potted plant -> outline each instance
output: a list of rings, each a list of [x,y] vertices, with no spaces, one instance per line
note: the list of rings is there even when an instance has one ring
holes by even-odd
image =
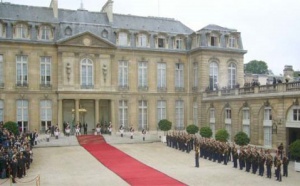
[[[158,124],[159,129],[163,131],[164,131],[164,134],[161,138],[161,140],[164,144],[166,141],[166,137],[165,132],[170,130],[172,125],[172,122],[168,121],[170,120],[164,119],[162,120],[160,120]]]
[[[227,130],[223,129],[219,129],[221,130],[218,130],[215,136],[216,140],[222,142],[227,142],[227,141],[229,137],[229,132],[228,134]]]
[[[300,139],[297,140],[290,144],[289,148],[291,156],[295,161],[295,169],[296,171],[300,171]]]
[[[186,129],[187,133],[190,134],[195,134],[199,131],[199,127],[195,126],[197,125],[192,124],[190,125],[188,125]]]
[[[212,136],[212,131],[210,127],[206,126],[204,128],[203,126],[200,130],[200,135],[203,137],[207,138],[211,138]]]
[[[248,145],[250,141],[250,139],[247,134],[241,131],[242,132],[239,132],[235,135],[234,140],[235,143],[240,146]]]

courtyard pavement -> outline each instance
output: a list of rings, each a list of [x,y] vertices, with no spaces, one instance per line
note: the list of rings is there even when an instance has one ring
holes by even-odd
[[[152,167],[188,185],[194,186],[203,185],[207,186],[214,185],[212,186],[241,185],[245,186],[262,185],[299,185],[300,181],[300,172],[295,172],[293,162],[290,162],[289,169],[289,178],[283,177],[281,182],[277,182],[274,176],[270,179],[232,168],[232,162],[226,166],[221,164],[215,163],[208,160],[200,159],[200,168],[195,168],[194,152],[188,153],[179,151],[169,147],[164,143],[160,142],[159,134],[148,134],[145,141],[142,140],[142,135],[138,134],[134,134],[134,139],[130,139],[129,133],[125,135],[122,139],[118,133],[112,135],[104,135],[106,141],[115,147],[147,165]],[[12,185],[28,186],[32,186],[36,185],[36,177],[40,176],[40,186],[108,186],[125,186],[129,184],[104,166],[99,162],[83,148],[79,145],[75,136],[66,137],[61,135],[58,139],[51,137],[48,143],[45,135],[40,135],[39,143],[33,148],[34,160],[30,168],[27,172],[27,176],[21,179],[17,179],[18,183]],[[0,185],[6,186],[10,185],[9,181],[2,183],[6,180],[0,179]]]

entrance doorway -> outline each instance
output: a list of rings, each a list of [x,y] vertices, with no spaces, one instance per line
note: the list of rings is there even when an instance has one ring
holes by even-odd
[[[288,129],[289,135],[288,134],[289,138],[288,144],[290,145],[290,144],[298,139],[300,139],[300,128],[290,128]]]

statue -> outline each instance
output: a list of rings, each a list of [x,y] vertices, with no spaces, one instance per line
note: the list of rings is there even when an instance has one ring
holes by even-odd
[[[70,63],[67,63],[66,70],[66,71],[68,82],[70,81],[71,67]]]
[[[106,82],[107,70],[107,65],[105,64],[103,64],[102,69],[104,80],[104,82]]]

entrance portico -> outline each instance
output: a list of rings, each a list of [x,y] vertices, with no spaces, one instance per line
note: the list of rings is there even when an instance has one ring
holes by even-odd
[[[110,99],[85,99],[87,98],[71,99],[66,98],[64,99],[59,99],[58,102],[59,109],[58,107],[59,125],[62,130],[64,121],[65,122],[69,123],[72,130],[76,124],[81,124],[88,123],[88,133],[94,129],[98,123],[107,123],[111,122],[114,123],[116,117],[112,115],[113,111],[112,112],[113,105],[112,107],[113,101]]]

